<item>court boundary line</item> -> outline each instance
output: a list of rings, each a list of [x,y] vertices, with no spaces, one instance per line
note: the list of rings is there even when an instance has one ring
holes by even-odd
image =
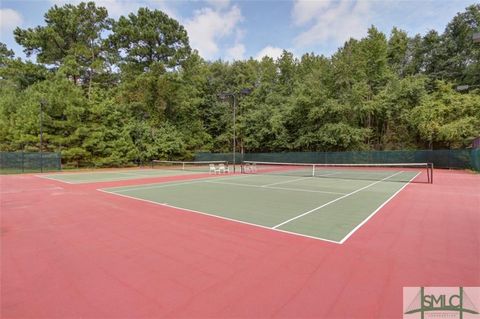
[[[405,171],[401,171],[375,182],[369,184],[365,186],[355,190],[342,196],[332,200],[315,208],[296,216],[272,227],[275,229],[288,223],[297,219],[305,216],[325,207],[338,201],[345,198],[355,194],[363,190],[375,185],[399,174],[404,172]]]
[[[112,169],[106,168],[97,168],[85,169],[85,171],[73,171],[63,170],[59,172],[57,171],[44,172],[43,174],[55,175],[64,176],[71,176],[88,174],[107,173],[124,173],[128,174],[128,171],[136,171],[134,172],[143,171],[151,171],[154,169],[148,168],[141,168],[129,167],[125,167],[122,172],[122,168],[116,168]]]
[[[114,171],[116,172],[104,172],[109,173],[127,175],[138,177],[139,178],[120,178],[100,180],[95,180],[72,182],[50,177],[46,175],[33,175],[40,178],[47,179],[64,183],[73,185],[86,184],[100,183],[105,182],[128,181],[137,179],[150,178],[158,178],[176,176],[195,175],[206,174],[205,172],[201,172],[197,173],[192,171],[192,174],[184,173],[178,175],[174,174],[170,175],[147,175],[131,173],[126,173],[120,172]],[[56,174],[52,175],[65,176],[72,176],[79,174],[79,175],[84,174],[91,174],[86,172],[84,173],[78,173]],[[178,171],[172,170],[171,172],[176,172]],[[157,182],[150,184],[156,184]],[[96,174],[97,172],[93,173]]]
[[[306,177],[303,177],[291,180],[275,182],[276,183],[271,183],[263,185],[260,186],[262,187],[268,187],[276,185],[284,184],[289,183],[306,179],[310,178],[310,176]]]
[[[245,177],[241,175],[227,176],[222,176],[216,175],[220,177],[212,177],[208,176],[206,177],[201,177],[194,179],[185,180],[177,182],[173,181],[163,181],[145,184],[138,185],[124,186],[109,187],[104,189],[112,190],[115,189],[127,188],[119,191],[126,191],[150,189],[161,188],[172,186],[187,184],[191,184],[195,183],[204,182],[211,180],[219,179],[226,180],[234,178],[241,178]]]
[[[214,184],[219,184],[237,186],[249,187],[258,188],[268,189],[294,191],[301,192],[320,193],[338,195],[345,195],[346,193],[335,192],[321,191],[312,190],[300,189],[281,187],[276,187],[260,185],[252,185],[239,183],[223,182],[217,182],[213,180],[204,180],[204,182]],[[310,178],[312,177],[307,177]]]
[[[390,197],[386,200],[375,210],[353,229],[339,242],[343,244],[346,240],[347,240],[359,229],[365,224],[378,212],[387,204],[408,185],[410,184],[412,180],[414,180],[417,176],[421,174],[421,172],[419,172],[414,176]]]
[[[279,229],[275,229],[271,227],[261,225],[247,222],[222,216],[212,214],[204,212],[176,206],[164,203],[157,202],[149,200],[131,196],[107,191],[103,189],[97,189],[97,191],[116,196],[124,197],[130,199],[146,202],[152,204],[189,212],[207,216],[220,219],[260,228],[272,231],[289,234],[289,235],[298,236],[311,239],[317,240],[324,241],[336,244],[342,244],[341,242],[314,236],[298,233],[288,231]]]
[[[378,181],[378,180],[366,178],[350,178],[336,177],[333,175],[337,175],[342,173],[336,173],[334,174],[330,174],[320,175],[310,176],[308,177],[315,178],[321,178],[326,177],[330,180],[340,181],[351,181],[355,182],[362,181]],[[272,174],[252,173],[242,173],[242,175],[259,176],[257,177],[268,176],[281,176],[286,177],[290,175]],[[402,183],[406,183],[402,181],[390,181],[393,183],[397,183],[395,182]],[[408,171],[401,171],[404,172],[410,172]]]
[[[103,182],[117,181],[128,180],[132,180],[130,179],[112,179],[106,180],[86,181],[72,182],[48,176],[48,175],[33,175],[37,177],[46,179],[60,182],[73,185],[82,184],[92,183]],[[49,175],[67,176],[72,176],[86,174],[91,174],[86,172],[84,173],[77,173],[55,174],[51,174]],[[107,172],[109,173],[125,175],[136,176],[144,176],[148,177],[148,175],[142,175],[131,173],[125,173],[114,171],[116,172]],[[156,176],[151,176],[154,177],[158,177]]]
[[[182,207],[172,205],[165,203],[157,202],[150,200],[118,193],[115,191],[110,191],[106,190],[112,188],[103,189],[99,188],[95,190],[108,194],[145,202],[152,204],[189,212],[220,219],[260,228],[296,236],[338,244],[342,245],[359,229],[364,225],[389,202],[418,176],[422,173],[419,172],[414,176],[398,190],[387,199],[361,222],[339,241],[309,235],[276,228],[276,226],[265,226],[231,218]],[[349,196],[374,185],[383,182],[392,177],[405,172],[406,171],[401,171],[356,190],[353,193],[345,194]],[[191,184],[194,182],[208,182],[215,178],[202,178],[201,180],[191,181],[187,181],[183,183],[168,183],[164,185],[158,185],[158,183],[152,183],[157,185],[155,188],[162,186],[172,185],[173,186],[185,184]],[[227,176],[228,179],[235,178],[242,178],[242,175],[236,175],[232,176]],[[135,189],[131,188],[130,190],[144,189],[138,185]],[[339,200],[348,196],[342,196],[332,201]],[[122,187],[114,187],[118,189]],[[300,217],[296,216],[295,219]],[[323,207],[327,205],[327,202]]]
[[[69,182],[60,180],[53,178],[49,177],[46,175],[33,175],[36,177],[45,179],[58,182],[64,183],[72,185],[79,184],[77,183]]]

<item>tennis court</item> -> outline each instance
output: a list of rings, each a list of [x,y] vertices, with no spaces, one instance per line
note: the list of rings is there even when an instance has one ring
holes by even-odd
[[[409,183],[427,173],[421,170],[408,168],[401,170],[391,167],[373,170],[357,169],[345,171],[345,167],[331,167],[326,170],[316,170],[315,177],[309,176],[311,167],[300,165],[281,165],[280,169],[276,166],[264,165],[251,173],[224,177],[216,177],[177,182],[121,187],[102,189],[102,191],[170,207],[179,208],[190,212],[199,213],[265,228],[338,243],[343,243],[384,205]]]
[[[294,317],[313,318],[388,318],[401,316],[402,288],[446,278],[450,285],[478,286],[478,241],[471,240],[478,237],[478,196],[479,178],[475,173],[436,169],[434,177],[424,165],[322,165],[246,162],[243,168],[227,174],[199,174],[183,165],[181,170],[134,169],[81,173],[103,183],[87,182],[69,185],[58,180],[42,178],[32,174],[1,176],[2,218],[2,266],[3,314],[8,317],[80,317],[89,318],[104,317],[246,318]],[[150,171],[168,176],[146,179]],[[120,179],[107,184],[103,180]],[[113,175],[118,172],[135,174]]]
[[[96,171],[69,173],[60,173],[43,175],[39,175],[39,177],[55,180],[70,184],[92,183],[99,182],[119,181],[136,179],[185,175],[208,173],[209,171],[209,164],[213,163],[217,165],[227,163],[223,161],[214,161],[204,162],[200,161],[194,162],[166,161],[153,161],[151,167],[152,168],[138,169],[132,169],[109,171]]]

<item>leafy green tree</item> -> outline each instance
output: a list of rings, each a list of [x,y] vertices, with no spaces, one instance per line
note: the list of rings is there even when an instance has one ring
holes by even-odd
[[[388,42],[387,54],[388,62],[393,71],[399,76],[403,76],[405,74],[405,70],[407,62],[407,54],[409,39],[407,33],[394,27],[391,32]]]
[[[286,51],[277,59],[265,57],[259,61],[252,59],[237,61],[205,61],[197,52],[190,49],[187,32],[179,23],[160,11],[143,8],[117,21],[110,20],[105,9],[90,2],[76,5],[54,6],[45,14],[45,25],[27,29],[16,28],[14,35],[29,56],[36,56],[36,62],[22,61],[0,42],[0,146],[2,150],[39,150],[40,117],[43,118],[44,150],[62,152],[66,166],[125,166],[147,162],[153,159],[192,159],[196,151],[231,152],[233,129],[231,100],[221,101],[217,95],[222,92],[239,92],[246,88],[254,88],[250,95],[238,95],[236,124],[237,152],[324,151],[441,148],[466,147],[480,132],[480,103],[478,91],[479,79],[479,46],[471,42],[471,36],[479,27],[479,5],[471,5],[452,19],[443,33],[432,30],[423,35],[410,35],[394,27],[389,38],[372,26],[364,39],[350,39],[330,57],[308,53],[299,58]],[[460,84],[472,85],[472,89],[461,93],[453,89]]]
[[[477,94],[462,94],[453,90],[450,85],[444,82],[437,82],[437,89],[434,93],[427,95],[419,106],[413,109],[410,115],[411,122],[415,127],[419,135],[420,139],[427,143],[429,148],[456,148],[468,146],[474,138],[480,136],[480,96]]]
[[[13,140],[10,142],[13,148],[21,150],[23,149],[38,150],[39,146],[40,118],[43,117],[44,145],[44,149],[50,151],[57,151],[64,150],[81,145],[82,136],[80,135],[83,125],[82,125],[86,112],[84,96],[81,90],[61,75],[49,78],[49,80],[36,83],[27,88],[24,93],[20,95],[20,103],[16,106],[15,111],[11,116],[11,123],[15,126],[12,130]],[[42,109],[40,107],[40,101],[44,101],[44,105]]]
[[[14,56],[14,52],[11,50],[7,48],[6,44],[0,42],[0,67],[5,67],[8,60],[12,59]]]
[[[434,79],[446,79],[451,78],[451,74],[450,74],[444,69],[442,65],[442,61],[446,59],[446,53],[444,49],[442,36],[434,30],[430,30],[423,38],[422,49],[423,58],[422,71],[427,74]]]
[[[63,72],[77,84],[81,84],[91,89],[90,82],[97,74],[108,71],[105,59],[106,55],[102,35],[111,28],[112,20],[108,18],[107,10],[102,7],[96,7],[95,2],[82,2],[76,6],[69,3],[61,7],[53,6],[45,15],[45,26],[38,26],[34,28],[22,29],[17,27],[14,31],[15,40],[24,47],[24,51],[28,56],[35,55],[38,62],[47,66],[52,65],[57,68],[62,68]]]
[[[366,81],[372,94],[376,94],[386,83],[390,75],[388,67],[388,45],[385,35],[372,26],[368,31],[368,36],[359,43],[361,50],[363,71],[366,77]]]
[[[376,96],[372,102],[374,109],[378,110],[378,118],[377,125],[374,132],[374,139],[378,145],[377,148],[386,149],[413,149],[417,147],[418,141],[415,133],[416,129],[411,122],[411,111],[422,104],[427,94],[427,89],[426,85],[427,81],[425,76],[409,76],[401,79],[392,79],[382,91]]]
[[[121,52],[122,58],[121,65],[125,64],[128,69],[140,72],[150,70],[155,63],[159,63],[169,68],[173,68],[178,66],[187,58],[191,51],[187,33],[183,26],[163,12],[158,10],[150,10],[147,8],[140,8],[136,14],[130,13],[127,17],[123,16],[117,21],[113,25],[112,33],[109,38],[110,45]]]
[[[465,12],[458,13],[447,26],[442,38],[442,45],[445,52],[444,59],[442,59],[442,68],[447,76],[444,78],[453,80],[459,84],[480,85],[480,46],[472,42],[472,37],[475,32],[480,32],[480,4],[477,3],[466,8]]]

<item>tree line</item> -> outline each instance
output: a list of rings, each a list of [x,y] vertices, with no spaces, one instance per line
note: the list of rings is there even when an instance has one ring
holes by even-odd
[[[230,102],[219,99],[220,92],[240,92],[248,87],[250,95],[238,95],[237,125],[237,146],[247,152],[378,150],[460,148],[468,147],[473,139],[480,135],[480,43],[472,42],[472,35],[480,30],[480,4],[473,4],[451,19],[442,34],[433,30],[424,35],[411,36],[395,27],[388,36],[371,25],[365,38],[349,40],[330,57],[309,53],[297,58],[287,50],[278,58],[251,59],[239,61],[206,61],[190,46],[187,32],[181,24],[161,11],[144,8],[115,20],[110,18],[106,9],[89,2],[76,5],[53,6],[45,14],[45,25],[14,31],[15,40],[35,62],[20,59],[4,44],[0,42],[0,148],[4,151],[39,151],[40,120],[43,125],[43,151],[60,151],[67,165],[119,166],[156,159],[190,159],[196,151],[229,152],[232,144],[232,108]]]

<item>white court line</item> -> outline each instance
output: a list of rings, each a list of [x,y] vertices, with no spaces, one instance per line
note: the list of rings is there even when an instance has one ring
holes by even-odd
[[[362,177],[356,178],[352,178],[336,177],[334,176],[328,179],[338,181],[342,182],[343,181],[351,181],[356,182],[367,181],[373,180],[366,178]],[[254,176],[261,177],[268,176],[285,177],[289,175],[272,174],[256,173],[247,174],[250,176]],[[338,172],[334,173],[328,174],[316,175],[308,178],[313,178],[320,177],[336,175],[340,175],[344,172]]]
[[[115,178],[107,178],[109,177],[101,178],[95,178],[94,174],[102,173],[116,174],[123,175],[128,175],[133,177],[144,178],[153,178],[168,177],[175,176],[178,171],[172,170],[168,170],[173,174],[158,174],[154,175],[137,173],[132,173],[115,171],[103,172],[85,172],[77,173],[57,174],[53,174],[53,177],[49,177],[40,175],[35,175],[35,176],[52,180],[74,185],[79,184],[95,183],[106,182],[123,181],[132,180],[136,178],[121,178],[123,177]],[[76,181],[74,182],[67,181],[57,178],[63,176],[69,176],[86,175],[89,174],[93,174],[93,176],[92,179]],[[206,174],[204,172],[198,173],[193,172],[189,175],[202,174]],[[177,176],[188,175],[183,173]],[[146,172],[150,170],[142,170],[142,172]],[[153,184],[157,184],[160,182],[150,183]]]
[[[123,181],[130,180],[132,179],[121,178],[109,179],[105,179],[85,180],[77,181],[73,182],[67,181],[53,177],[48,177],[44,176],[36,175],[38,177],[47,179],[51,180],[65,183],[74,185],[83,184],[93,183],[106,182]]]
[[[67,184],[78,184],[76,183],[65,181],[58,179],[50,177],[49,177],[46,175],[33,175],[36,177],[50,180],[58,182],[66,183]]]
[[[49,175],[54,176],[79,176],[83,175],[104,173],[113,174],[136,174],[140,172],[144,172],[151,171],[150,169],[136,169],[114,170],[107,170],[99,169],[97,170],[93,169],[91,170],[72,172],[67,172],[63,171],[59,173],[51,172],[50,171]]]
[[[152,189],[169,187],[181,185],[185,185],[199,183],[204,181],[196,180],[194,181],[189,181],[181,183],[162,183],[161,185],[155,184],[154,186],[144,187],[138,186],[125,189],[120,189],[114,191],[116,192],[126,192],[139,190],[143,190]],[[110,189],[112,188],[107,188]]]
[[[289,183],[302,180],[309,179],[312,177],[310,176],[306,177],[304,177],[296,179],[284,181],[277,182],[263,185],[260,186],[262,187],[267,187],[282,184]]]
[[[260,185],[252,185],[239,183],[225,182],[220,182],[209,180],[208,181],[204,181],[204,182],[213,184],[217,184],[230,185],[248,187],[259,188],[270,189],[285,190],[292,191],[305,192],[318,193],[322,193],[340,195],[345,195],[346,193],[323,191],[312,190],[293,188],[275,187]]]
[[[134,179],[136,177],[158,177],[160,176],[145,175],[134,173],[118,172],[112,173],[114,172],[107,172],[110,174],[121,175],[125,175],[124,179],[123,177],[113,178],[106,177],[102,178],[96,178],[93,175],[91,179],[81,180],[74,182],[75,184],[90,183],[103,182],[118,181]],[[72,176],[76,176],[74,175],[69,175]],[[96,174],[98,173],[93,173]],[[159,175],[162,176],[164,175]],[[131,177],[133,178],[128,178]]]
[[[136,200],[147,202],[153,204],[172,208],[176,209],[208,216],[216,218],[230,221],[248,225],[255,227],[302,237],[338,244],[343,244],[350,236],[370,219],[384,206],[409,184],[409,182],[402,186],[402,187],[371,214],[359,225],[358,225],[340,241],[336,241],[332,240],[289,231],[276,228],[272,227],[264,226],[243,221],[217,215],[171,205],[165,203],[161,203],[149,200],[108,191],[103,189],[96,189],[99,191],[109,194],[123,197]],[[355,191],[352,194],[385,180],[403,172],[403,171],[397,173]],[[227,179],[240,178],[245,176],[232,176]],[[419,171],[410,181],[410,182],[417,177],[420,173]],[[347,196],[343,196],[333,201],[338,200]]]
[[[159,182],[148,184],[139,185],[130,187],[131,188],[126,188],[126,186],[122,186],[107,188],[109,190],[115,190],[115,192],[126,192],[130,191],[150,189],[161,188],[180,185],[198,183],[203,182],[209,180],[215,180],[219,179],[221,180],[238,179],[247,177],[249,176],[228,176],[226,177],[223,176],[219,177],[209,177],[199,178],[195,180],[190,180],[179,182]]]
[[[127,175],[142,176],[146,176],[141,174],[140,175],[137,171],[137,173],[133,172],[132,173],[126,172],[114,172],[116,173],[111,172],[114,174]],[[109,171],[108,173],[110,173]]]
[[[328,176],[337,175],[341,173],[342,172],[333,172],[335,173],[323,174],[315,174],[314,177],[321,177]]]
[[[73,173],[67,174],[69,173],[65,174],[50,174],[50,176],[46,175],[34,175],[37,177],[51,180],[65,183],[74,185],[75,184],[82,184],[98,182],[109,181],[118,181],[125,180],[125,178],[109,179],[105,179],[85,180],[77,181],[73,182],[64,180],[57,177],[65,176],[70,177],[68,176],[73,176],[90,174],[92,173]],[[142,176],[146,176],[144,175],[140,175],[132,173],[110,172],[107,173],[118,174],[129,175]],[[93,173],[96,174],[97,172]]]
[[[115,192],[111,192],[101,189],[96,190],[109,194],[123,197],[136,200],[147,202],[153,204],[172,208],[185,211],[199,214],[220,219],[226,220],[243,224],[251,226],[269,230],[288,234],[308,238],[337,244],[341,244],[341,242],[336,241],[323,238],[319,237],[316,237],[299,233],[292,232],[284,230],[276,229],[266,226],[251,223],[239,220],[208,213],[203,212],[186,208],[170,205],[165,203],[161,203],[145,199],[135,197],[122,194],[119,194]]]
[[[320,209],[333,203],[350,196],[354,194],[372,186],[386,180],[387,179],[395,176],[403,172],[404,171],[400,171],[383,179],[367,185],[354,191],[337,198],[322,205],[289,219],[279,224],[271,227],[275,229],[292,221],[307,215]]]
[[[381,209],[391,200],[401,191],[413,180],[422,172],[418,172],[417,174],[410,179],[408,183],[406,183],[397,191],[390,197],[384,202],[374,211],[366,218],[352,230],[339,242],[343,244],[354,232],[355,232],[361,227],[369,220]]]
[[[57,178],[63,176],[68,177],[85,176],[90,175],[94,176],[97,174],[109,174],[126,175],[146,177],[153,177],[172,176],[168,174],[146,174],[152,172],[166,172],[170,173],[181,172],[177,170],[163,170],[141,169],[137,169],[135,170],[126,171],[112,170],[105,170],[77,172],[67,173],[55,173],[53,172],[45,173],[45,175],[35,175],[35,176],[48,179],[60,181],[67,183],[73,184],[86,183],[98,181],[106,181],[107,178],[103,179],[95,179],[83,180],[75,182],[66,182]],[[123,179],[108,179],[108,181],[125,180]]]

